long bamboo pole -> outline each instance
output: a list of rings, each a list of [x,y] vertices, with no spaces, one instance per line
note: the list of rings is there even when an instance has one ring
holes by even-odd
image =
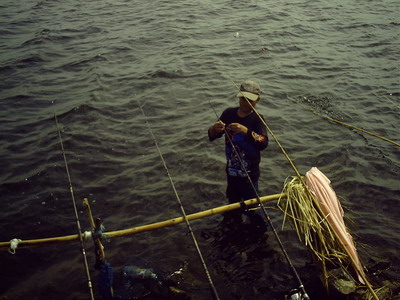
[[[185,222],[184,217],[176,217],[168,220],[127,229],[109,232],[105,232],[105,234],[112,238],[132,235],[143,232],[175,225]],[[18,243],[18,248],[29,248],[34,247],[54,245],[76,241],[80,239],[79,234],[71,235],[41,239],[23,240]],[[190,221],[226,212],[241,208],[240,202],[232,204],[221,206],[211,209],[187,215],[187,219]],[[269,202],[287,197],[285,193],[279,193],[281,194],[276,194],[260,197],[261,203]],[[0,252],[9,249],[11,243],[9,242],[0,242]],[[253,205],[258,204],[258,199],[254,198],[249,200],[244,201],[246,205]]]

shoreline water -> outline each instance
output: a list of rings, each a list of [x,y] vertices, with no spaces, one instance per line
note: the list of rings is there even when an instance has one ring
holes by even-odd
[[[398,119],[400,112],[398,50],[400,36],[397,1],[375,1],[353,3],[293,1],[289,3],[251,1],[247,3],[223,1],[172,3],[164,1],[137,3],[123,2],[29,1],[17,3],[6,0],[0,7],[1,36],[0,57],[0,142],[1,163],[0,182],[2,227],[0,241],[62,235],[77,232],[54,117],[57,113],[76,199],[89,198],[95,211],[105,222],[106,229],[110,230],[168,219],[180,214],[171,187],[137,104],[142,103],[187,212],[191,213],[226,204],[223,144],[207,142],[207,129],[216,119],[209,100],[219,115],[226,107],[236,106],[235,88],[230,79],[238,83],[247,78],[259,81],[264,93],[258,108],[302,174],[315,165],[331,179],[333,188],[340,198],[361,258],[368,267],[383,262],[391,266],[377,275],[390,281],[399,281],[400,263],[398,256],[400,241],[398,236],[400,153],[398,147],[351,129],[334,124],[314,113],[318,112],[399,142]],[[258,299],[282,296],[292,279],[271,235],[265,243],[241,243],[221,235],[218,225],[221,219],[217,217],[203,222],[197,221],[194,226],[217,286],[226,299]],[[39,249],[19,249],[15,255],[0,253],[1,278],[0,299],[87,299],[83,267],[77,244]],[[194,300],[209,298],[207,281],[185,229],[181,227],[113,241],[106,245],[107,253],[116,267],[144,260],[161,268],[165,272],[177,270],[185,261],[189,264],[183,284]],[[262,154],[260,189],[262,195],[280,193],[286,178],[294,174],[276,144],[272,142]],[[302,276],[311,282],[310,289],[319,291],[308,257],[290,229],[285,227],[279,233]],[[273,223],[280,229],[282,214],[270,207]],[[79,212],[84,230],[89,227],[81,206]],[[89,261],[94,257],[89,248]]]

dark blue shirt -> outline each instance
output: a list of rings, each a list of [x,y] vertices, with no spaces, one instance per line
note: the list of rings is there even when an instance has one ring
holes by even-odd
[[[232,123],[238,123],[247,127],[248,131],[247,134],[241,133],[233,135],[230,139],[225,135],[227,166],[226,169],[228,176],[237,177],[247,177],[246,173],[243,169],[244,167],[252,179],[258,180],[260,172],[259,168],[260,158],[260,151],[266,148],[268,144],[268,136],[266,127],[258,115],[254,112],[243,118],[239,117],[237,113],[239,108],[227,108],[221,115],[220,120],[225,123],[226,127]],[[234,145],[235,149],[233,149],[232,144]],[[263,120],[265,119],[261,116]]]

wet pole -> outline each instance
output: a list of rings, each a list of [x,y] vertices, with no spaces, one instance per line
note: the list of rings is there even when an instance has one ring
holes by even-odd
[[[70,174],[69,170],[66,156],[60,129],[56,113],[55,114],[54,103],[52,102],[53,106],[54,116],[55,121],[60,144],[64,161],[65,168],[69,184],[69,188],[72,200],[74,211],[75,218],[80,242],[82,255],[83,257],[86,274],[88,287],[91,299],[94,300],[94,296],[92,283],[85,249],[84,244],[83,238],[81,232],[82,232],[78,214],[77,206],[76,203]]]
[[[83,200],[83,206],[86,207],[90,225],[92,229],[92,235],[95,246],[95,251],[96,263],[95,265],[97,269],[100,269],[102,265],[107,263],[103,244],[102,243],[102,224],[100,218],[93,219],[93,217],[89,201],[86,197]],[[114,292],[111,283],[109,289],[109,294],[106,296],[110,299],[114,299]]]
[[[168,168],[160,148],[155,137],[151,127],[147,119],[147,117],[138,99],[137,101],[138,105],[144,117],[149,131],[155,144],[161,160],[166,172],[169,179],[174,192],[176,198],[178,202],[182,213],[196,249],[209,282],[214,296],[216,300],[220,299],[217,291],[214,284],[207,266],[205,262],[204,258],[200,249],[196,238],[192,229],[184,208],[176,189],[175,185],[171,176]]]

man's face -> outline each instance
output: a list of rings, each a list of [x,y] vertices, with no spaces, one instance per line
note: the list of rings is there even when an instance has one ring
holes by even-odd
[[[259,100],[260,99],[253,101],[249,100],[244,97],[240,97],[239,100],[241,110],[246,111],[252,111],[254,107],[255,107]]]

